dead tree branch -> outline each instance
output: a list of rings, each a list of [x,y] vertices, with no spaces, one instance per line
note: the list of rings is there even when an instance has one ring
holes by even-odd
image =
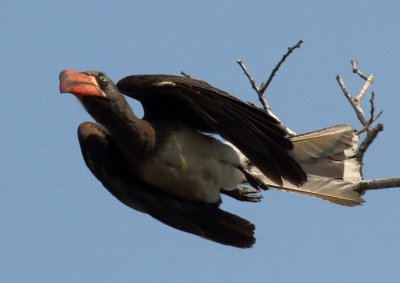
[[[272,71],[266,82],[261,84],[260,86],[262,94],[263,93],[266,93],[265,92],[272,80],[275,75],[278,71],[281,65],[285,62],[288,57],[296,48],[300,48],[303,41],[301,40],[299,40],[296,44],[288,48],[287,52],[283,55],[281,59]]]
[[[370,102],[370,116],[367,120],[361,105],[362,100],[369,88],[373,82],[374,78],[372,74],[367,75],[369,76],[364,75],[358,66],[358,62],[356,60],[352,60],[351,63],[353,69],[353,73],[357,74],[361,79],[365,80],[364,84],[361,88],[357,96],[352,97],[350,93],[346,87],[342,78],[338,74],[336,79],[343,93],[351,105],[355,112],[362,126],[358,133],[359,135],[366,132],[366,136],[358,148],[356,153],[356,157],[361,165],[364,155],[369,147],[383,129],[383,124],[378,124],[373,127],[372,128],[372,124],[380,117],[383,112],[381,110],[375,117],[375,94],[376,93],[372,92]]]
[[[250,83],[253,90],[257,93],[258,97],[263,109],[268,113],[278,119],[271,111],[266,99],[265,98],[264,93],[257,85],[255,80],[248,71],[246,67],[242,61],[241,60],[237,60],[237,62],[248,79]]]
[[[336,79],[339,84],[340,88],[342,89],[343,93],[353,108],[357,116],[357,117],[363,126],[366,126],[368,123],[365,117],[363,110],[360,105],[360,100],[356,100],[351,96],[349,91],[347,89],[342,79],[338,74],[336,78]]]
[[[375,116],[375,93],[371,91],[370,106],[370,117],[367,119],[361,106],[361,102],[366,93],[373,82],[374,78],[372,74],[366,76],[357,65],[358,64],[357,60],[352,60],[351,62],[353,73],[357,74],[360,78],[364,80],[365,82],[360,90],[358,95],[353,98],[344,83],[341,77],[337,75],[336,79],[343,93],[353,108],[362,126],[360,130],[358,130],[358,136],[366,132],[366,134],[364,138],[357,148],[355,156],[361,165],[364,159],[363,158],[369,147],[377,137],[380,132],[384,130],[383,124],[379,123],[374,126],[371,125],[383,114],[382,110]],[[393,178],[373,179],[359,182],[357,192],[363,193],[369,190],[387,189],[388,188],[400,187],[400,177]]]
[[[380,132],[384,130],[383,124],[379,123],[374,127],[368,130],[367,131],[366,137],[364,139],[360,144],[357,150],[356,154],[356,158],[360,161],[362,161],[364,156],[364,155],[369,147],[376,138]]]
[[[375,92],[371,92],[369,117],[367,118],[362,108],[361,103],[369,88],[375,80],[373,74],[365,75],[358,66],[357,60],[352,60],[351,63],[353,73],[359,76],[361,79],[365,81],[357,96],[353,97],[347,88],[342,78],[338,74],[336,79],[343,93],[355,112],[358,119],[362,126],[357,132],[359,136],[365,133],[365,136],[358,146],[355,155],[360,164],[362,164],[363,158],[369,147],[377,137],[379,133],[383,131],[383,124],[379,123],[372,127],[373,123],[379,119],[383,112],[381,111],[375,116]],[[237,62],[249,81],[253,90],[257,93],[260,102],[264,110],[279,121],[282,127],[289,136],[295,135],[295,132],[286,127],[280,120],[271,110],[269,105],[265,97],[265,93],[272,80],[281,66],[290,54],[304,42],[301,39],[298,43],[288,48],[288,51],[283,55],[281,59],[272,71],[265,83],[261,83],[258,87],[255,80],[241,60],[237,60]],[[400,177],[395,177],[393,178],[386,178],[366,180],[359,182],[355,190],[361,194],[362,194],[369,190],[374,190],[400,187]]]
[[[283,124],[278,117],[278,116],[273,113],[265,97],[265,93],[272,80],[278,71],[280,67],[286,60],[289,56],[295,49],[300,47],[303,42],[301,39],[296,44],[288,48],[287,52],[283,55],[280,61],[275,66],[267,80],[258,86],[255,80],[252,75],[251,75],[242,61],[243,60],[237,60],[238,64],[248,79],[250,83],[253,90],[257,93],[258,97],[263,109],[270,115],[280,122],[281,128],[290,136],[296,135],[296,133]]]
[[[363,74],[361,70],[360,70],[357,65],[358,63],[359,62],[355,59],[354,58],[351,62],[352,67],[353,69],[353,73],[355,73],[359,75],[362,79],[367,80],[368,80],[368,77]]]
[[[399,176],[394,178],[385,178],[366,180],[359,183],[359,188],[356,190],[362,193],[363,193],[370,190],[376,190],[394,188],[400,188],[400,180]]]
[[[187,73],[183,71],[181,71],[181,75],[188,78],[191,78],[191,76]]]

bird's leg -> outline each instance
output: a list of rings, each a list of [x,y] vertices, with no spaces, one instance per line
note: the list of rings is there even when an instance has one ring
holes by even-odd
[[[222,193],[236,199],[241,201],[256,202],[261,202],[262,196],[258,193],[262,190],[267,190],[268,186],[259,178],[253,174],[248,170],[242,166],[238,166],[238,168],[244,175],[246,179],[246,182],[252,186],[252,188],[249,188],[239,185],[234,189],[232,190],[221,189],[221,193]]]
[[[260,192],[260,189],[254,188],[249,188],[239,185],[234,189],[232,190],[221,189],[221,193],[231,197],[240,201],[256,202],[260,202],[263,196],[257,193]]]
[[[247,169],[240,165],[238,168],[244,175],[248,184],[249,184],[255,189],[259,191],[262,190],[267,190],[269,189],[267,185],[258,177],[253,174]]]

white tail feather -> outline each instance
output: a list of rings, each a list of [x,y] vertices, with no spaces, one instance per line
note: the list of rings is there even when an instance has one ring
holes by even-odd
[[[293,143],[294,147],[291,153],[292,157],[299,163],[307,174],[307,182],[300,187],[292,184],[284,180],[282,187],[275,183],[262,174],[260,170],[254,166],[250,168],[250,172],[262,180],[269,187],[280,190],[307,195],[326,200],[339,205],[350,206],[360,205],[364,202],[360,194],[356,190],[358,184],[362,179],[360,170],[361,166],[354,156],[358,141],[358,137],[353,128],[346,125],[339,125],[314,132],[296,136],[290,138]]]
[[[308,180],[302,187],[298,187],[286,181],[283,182],[283,186],[278,185],[263,175],[261,173],[256,167],[250,171],[262,179],[261,180],[271,188],[310,196],[329,201],[336,204],[347,206],[354,206],[362,204],[364,202],[360,194],[355,191],[357,184],[339,179],[336,179],[308,174],[307,175]]]
[[[292,137],[291,140],[293,143],[294,147],[291,153],[292,157],[301,165],[307,174],[310,174],[338,179],[342,179],[346,181],[354,182],[358,182],[362,180],[361,173],[361,166],[354,156],[358,141],[358,136],[350,126],[344,125],[338,125],[333,127],[328,128],[318,131]]]

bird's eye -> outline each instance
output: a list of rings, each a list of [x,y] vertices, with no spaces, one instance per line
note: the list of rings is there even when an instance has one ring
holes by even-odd
[[[102,75],[98,75],[100,76],[98,77],[100,81],[105,83],[109,80],[106,79],[108,78]]]

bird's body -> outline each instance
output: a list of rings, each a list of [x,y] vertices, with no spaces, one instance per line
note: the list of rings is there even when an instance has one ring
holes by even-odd
[[[187,200],[214,203],[220,203],[220,188],[231,189],[244,181],[244,176],[238,169],[240,162],[238,155],[231,147],[212,137],[180,124],[171,125],[167,123],[156,123],[147,128],[150,137],[154,137],[149,141],[145,139],[139,142],[137,132],[129,133],[124,127],[107,127],[124,155],[131,172],[146,182],[167,192]],[[138,150],[137,143],[143,143],[147,148]],[[140,122],[147,123],[146,119]]]
[[[160,136],[163,138],[157,139],[155,149],[150,156],[141,161],[138,174],[147,183],[190,201],[199,201],[211,203],[216,203],[220,202],[220,189],[232,189],[236,187],[245,180],[244,175],[238,168],[241,165],[239,157],[231,147],[212,137],[193,130],[185,126],[177,126],[172,129],[167,126],[161,126],[155,128],[156,136]]]
[[[220,194],[221,189],[234,189],[245,180],[243,173],[237,168],[241,166],[238,154],[229,146],[211,136],[201,132],[196,128],[190,127],[190,123],[186,123],[182,118],[182,112],[177,113],[175,117],[161,114],[163,108],[148,110],[143,119],[137,118],[122,95],[114,88],[110,81],[104,90],[112,94],[107,97],[101,97],[87,96],[81,97],[81,101],[85,108],[95,119],[107,129],[124,155],[126,162],[132,173],[148,183],[164,191],[186,200],[213,203],[219,203],[221,199]]]
[[[255,240],[254,234],[255,226],[247,220],[218,208],[218,204],[210,204],[206,202],[198,202],[186,201],[171,194],[165,193],[161,190],[143,181],[128,168],[125,157],[106,128],[98,124],[90,122],[83,122],[78,128],[78,136],[84,161],[93,174],[113,196],[126,205],[131,208],[149,215],[165,224],[180,230],[200,236],[222,244],[242,248],[249,248],[254,244]]]
[[[97,72],[78,73],[73,71],[66,71],[61,74],[62,88],[75,94],[95,120],[106,128],[123,154],[132,173],[148,183],[185,200],[213,203],[220,203],[220,190],[236,189],[239,184],[246,180],[241,170],[247,164],[241,164],[239,155],[229,146],[201,131],[219,134],[229,140],[238,148],[248,154],[248,158],[260,167],[260,169],[278,184],[285,178],[296,184],[302,184],[306,179],[305,174],[299,165],[288,155],[292,144],[285,138],[285,134],[278,126],[279,122],[265,113],[203,82],[187,78],[163,75],[126,78],[118,83],[118,89],[104,74]],[[145,114],[140,120],[132,111],[119,89],[132,96],[143,103]]]
[[[255,194],[262,188],[271,187],[321,198],[339,204],[350,206],[359,204],[363,201],[355,189],[355,184],[360,178],[359,165],[355,160],[352,150],[357,137],[351,127],[342,125],[288,139],[279,122],[267,113],[203,82],[186,77],[163,75],[143,75],[126,77],[115,84],[101,72],[79,72],[67,70],[60,73],[60,91],[73,93],[99,125],[83,123],[79,129],[79,138],[85,162],[94,174],[112,194],[129,206],[149,214],[170,226],[226,244],[241,247],[250,247],[254,242],[254,225],[241,218],[219,210],[218,205],[221,201],[221,192],[241,200],[259,201],[261,197]],[[141,101],[145,113],[143,119],[137,118],[121,93]],[[255,189],[246,189],[240,185],[244,183],[251,185]],[[215,133],[228,142],[214,138]]]

